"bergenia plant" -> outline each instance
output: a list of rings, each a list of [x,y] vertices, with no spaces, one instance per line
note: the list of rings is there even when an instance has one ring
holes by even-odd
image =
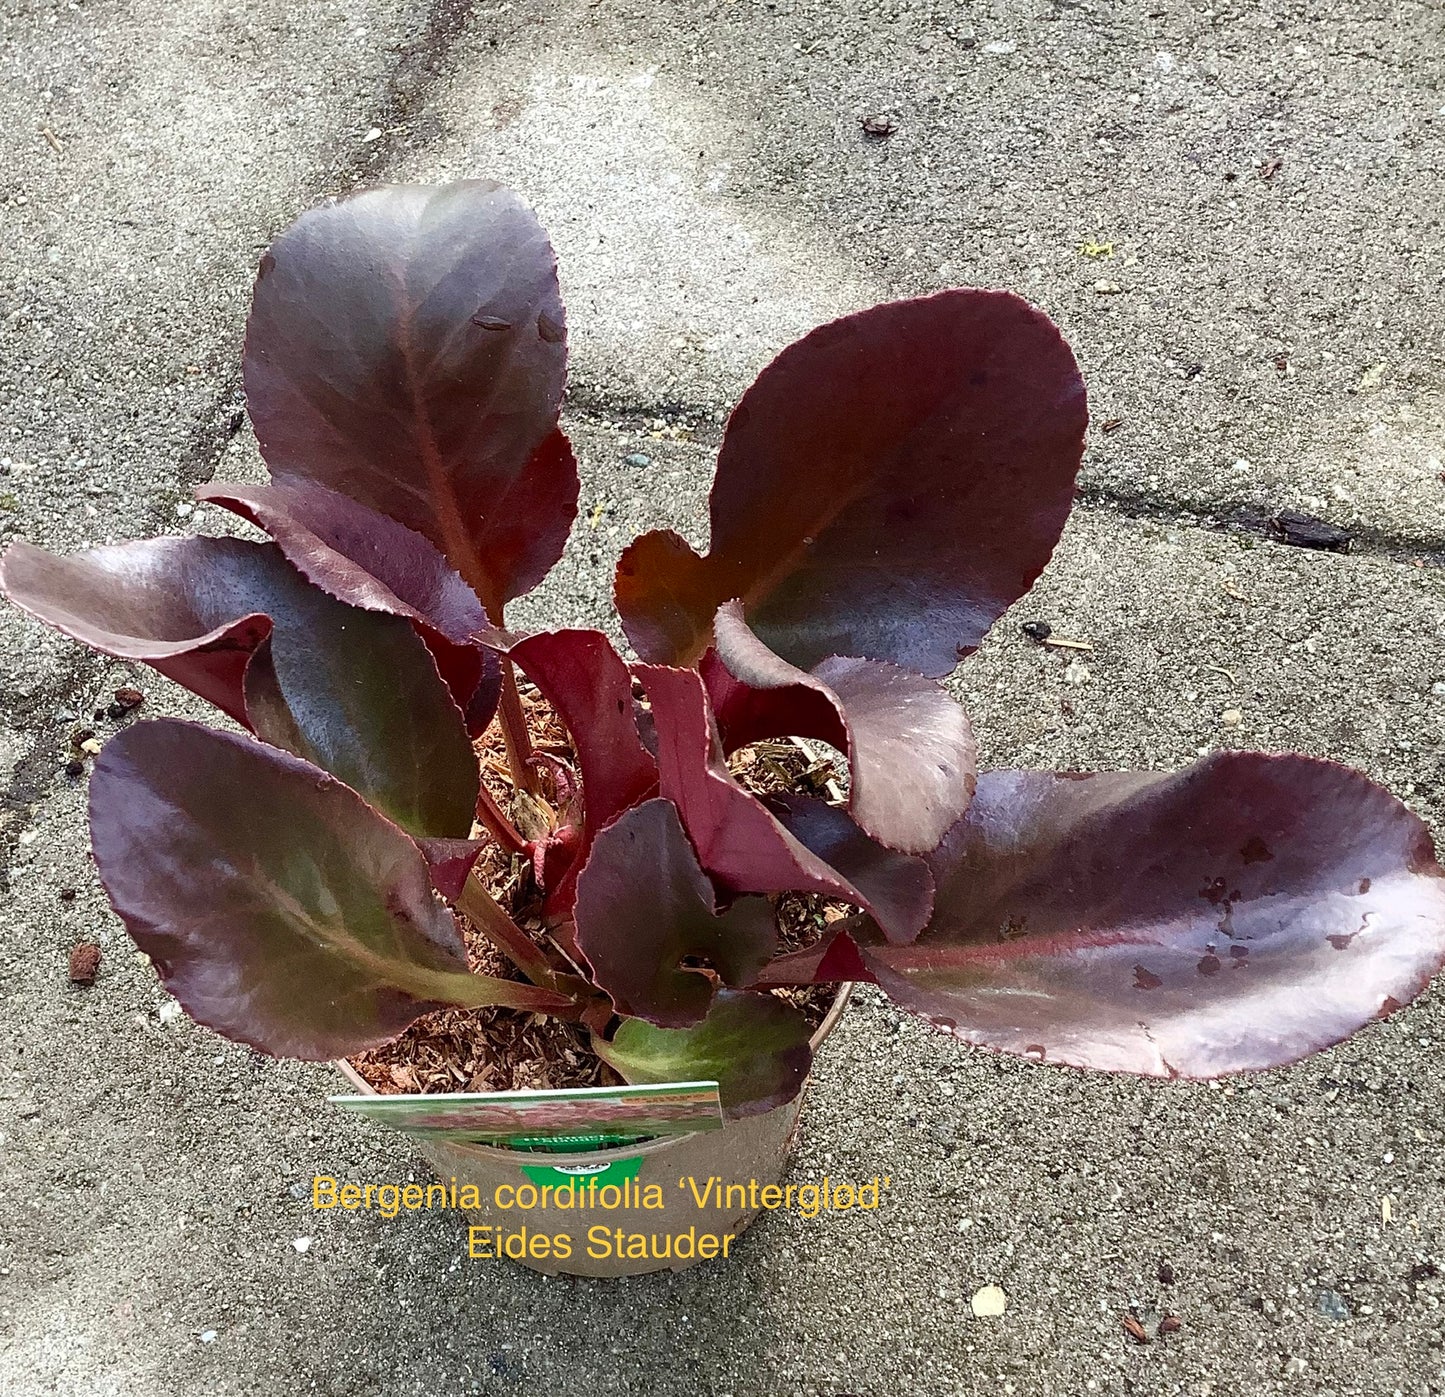
[[[1055,1063],[1191,1078],[1286,1063],[1334,1042],[1414,997],[1445,958],[1445,885],[1423,822],[1358,772],[1305,756],[1218,752],[1179,773],[978,772],[968,719],[941,683],[1048,562],[1070,510],[1087,425],[1084,387],[1071,352],[1047,317],[1012,294],[964,289],[879,306],[820,328],[780,353],[745,394],[727,424],[710,498],[711,546],[701,555],[671,531],[634,540],[616,568],[616,604],[635,664],[597,630],[512,631],[506,610],[558,561],[577,509],[577,465],[559,422],[567,356],[564,316],[549,239],[519,198],[492,182],[374,189],[306,214],[276,240],[259,267],[243,357],[248,409],[272,483],[200,489],[271,537],[155,539],[59,557],[20,542],[4,558],[4,589],[25,610],[108,655],[146,662],[217,706],[248,736],[168,719],[138,723],[108,741],[95,764],[89,800],[95,861],[117,913],[187,1012],[223,1034],[277,1055],[320,1060],[370,1050],[439,1006],[504,1006],[579,1020],[614,1070],[633,1082],[717,1077],[732,1116],[767,1110],[797,1094],[810,1062],[808,1021],[776,987],[861,980],[966,1041]],[[727,759],[750,743],[782,737],[819,740],[847,756],[847,800],[745,789]],[[550,933],[530,935],[491,897],[471,866],[488,839],[526,860]],[[776,907],[787,893],[820,895],[835,913],[816,943],[782,952]],[[535,747],[517,682],[521,671],[570,733],[569,758]],[[500,731],[524,819],[479,782],[478,738]],[[510,976],[472,972],[452,908],[458,906],[517,968]]]

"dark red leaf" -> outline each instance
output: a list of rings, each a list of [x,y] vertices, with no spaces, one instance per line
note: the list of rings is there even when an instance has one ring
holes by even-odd
[[[909,909],[908,920],[919,914],[911,910],[920,908],[925,919],[933,905],[934,881],[926,861],[882,846],[868,836],[846,812],[823,801],[798,794],[769,797],[768,803],[790,835],[854,887],[874,907]]]
[[[303,482],[275,486],[213,485],[197,488],[197,498],[228,508],[268,532],[291,563],[318,588],[358,608],[410,617],[432,652],[445,682],[466,716],[470,734],[479,735],[492,720],[500,693],[500,665],[490,649],[513,639],[491,625],[479,599],[435,545],[419,533],[333,490]]]
[[[700,558],[675,534],[653,533],[636,540],[617,566],[616,597],[628,636],[641,656],[657,663],[694,664],[708,648],[717,606],[741,598],[749,625],[772,651],[806,670],[834,654],[885,660],[932,677],[942,676],[975,647],[1003,610],[1027,590],[1048,560],[1070,509],[1087,419],[1083,384],[1069,349],[1045,315],[1009,293],[957,289],[924,298],[881,305],[822,327],[782,352],[745,395],[728,424],[711,497],[711,551]]]
[[[278,237],[260,264],[247,331],[244,367],[248,404],[261,450],[277,484],[323,484],[430,538],[475,590],[498,625],[504,603],[535,585],[557,559],[576,508],[576,465],[556,423],[565,375],[565,327],[552,250],[536,218],[515,194],[490,181],[467,181],[441,186],[386,186],[305,213]]]
[[[875,945],[876,935],[863,918],[851,918],[847,922],[835,924],[814,944],[801,950],[778,957],[761,971],[755,985],[769,987],[850,981],[876,983],[879,979],[877,962],[867,958],[858,941]]]
[[[483,647],[479,652],[483,661],[480,676],[469,698],[463,706],[466,728],[469,735],[475,738],[481,736],[489,726],[498,709],[502,688],[502,675],[500,661],[495,652]],[[430,647],[444,679],[451,688],[454,682],[444,667],[435,647]],[[457,691],[453,688],[454,697]]]
[[[114,907],[167,986],[193,1018],[232,1038],[279,1056],[323,1060],[378,1046],[425,1012],[449,1005],[564,1009],[571,1001],[526,985],[470,974],[453,917],[433,894],[426,865],[414,842],[349,789],[307,762],[251,740],[168,719],[136,725],[111,739],[97,759],[90,787],[91,831],[97,868]]]
[[[1424,824],[1385,791],[1344,767],[1299,756],[1220,752],[1177,774],[995,772],[984,775],[968,813],[934,860],[939,886],[935,920],[913,946],[887,946],[858,921],[850,930],[879,983],[900,1004],[973,1042],[1052,1062],[1157,1075],[1203,1077],[1288,1063],[1329,1045],[1413,998],[1445,960],[1445,883]]]
[[[636,727],[630,674],[604,633],[581,629],[539,633],[514,644],[508,653],[547,699],[572,737],[582,781],[583,825],[581,835],[560,872],[560,879],[548,889],[548,916],[565,916],[570,910],[576,879],[597,831],[657,790],[657,763],[642,744]]]
[[[467,644],[480,634],[492,639],[495,634],[480,600],[438,548],[420,533],[334,490],[302,481],[281,485],[259,486],[213,484],[196,488],[197,498],[230,509],[269,533],[292,564],[315,586],[356,607],[408,616],[454,641]]]
[[[272,544],[198,537],[132,543],[59,558],[25,544],[15,544],[4,560],[4,582],[12,598],[35,616],[108,655],[144,660],[212,701],[263,737],[332,771],[413,834],[454,836],[469,833],[479,779],[460,711],[439,678],[433,659],[407,618],[352,608],[310,585]]]
[[[624,814],[599,834],[576,886],[575,943],[592,967],[594,982],[612,998],[618,1013],[674,1029],[699,1022],[707,1013],[716,986],[700,967],[711,967],[727,986],[749,985],[776,948],[776,923],[771,905],[763,897],[740,897],[724,912],[718,912],[714,891],[685,834],[675,805],[664,799],[652,799]]]
[[[717,1080],[725,1115],[733,1119],[759,1114],[793,1100],[804,1086],[812,1059],[808,1024],[799,1011],[771,996],[722,990],[717,995],[705,1020],[689,1028],[658,1028],[640,1019],[624,1019],[610,1043],[594,1036],[594,1050],[631,1084]]]
[[[769,650],[746,625],[737,601],[720,607],[715,622],[716,652],[704,657],[702,667],[726,751],[763,737],[794,736],[819,738],[847,751],[851,774],[849,812],[864,830],[888,847],[919,854],[932,851],[966,808],[976,780],[976,746],[964,709],[936,682],[884,662],[844,658],[825,659],[810,674],[791,665]]]
[[[472,868],[487,845],[487,840],[444,838],[419,838],[416,842],[426,862],[433,885],[441,896],[453,904],[458,900]]]
[[[301,584],[277,553],[241,540],[159,539],[105,547],[61,558],[22,541],[12,544],[0,565],[0,586],[19,607],[72,638],[117,658],[141,660],[216,705],[238,722],[246,723],[242,680],[252,652],[272,631],[267,605],[278,588],[288,594]]]
[[[869,894],[799,842],[761,802],[735,782],[723,760],[702,681],[696,671],[641,665],[637,670],[651,703],[657,733],[660,792],[677,806],[704,869],[729,893],[816,892],[867,908],[890,935],[901,940],[916,934],[926,922],[932,906],[932,881],[921,861],[896,853],[890,858],[912,863],[915,875],[878,879]]]

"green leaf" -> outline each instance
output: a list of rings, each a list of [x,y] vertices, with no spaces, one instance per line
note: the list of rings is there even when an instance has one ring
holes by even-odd
[[[718,993],[706,1018],[692,1027],[673,1029],[656,1027],[640,1019],[625,1019],[610,1043],[594,1036],[593,1049],[631,1084],[717,1080],[725,1113],[733,1119],[762,1113],[793,1100],[801,1090],[811,1065],[810,1029],[801,1013],[773,996],[723,990]]]

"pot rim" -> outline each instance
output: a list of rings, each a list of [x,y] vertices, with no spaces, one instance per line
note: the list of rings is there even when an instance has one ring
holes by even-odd
[[[662,1137],[637,1145],[618,1145],[588,1151],[560,1152],[516,1150],[469,1141],[456,1140],[432,1141],[513,1165],[526,1161],[562,1168],[609,1163],[657,1154],[682,1142],[710,1132],[691,1132],[684,1135]],[[810,1048],[814,1053],[835,1030],[856,986],[852,981],[839,983],[835,997],[826,1015],[809,1039]],[[344,1059],[335,1059],[332,1063],[360,1095],[381,1095]],[[796,1098],[771,1109],[782,1110],[797,1105],[806,1086],[806,1079]]]

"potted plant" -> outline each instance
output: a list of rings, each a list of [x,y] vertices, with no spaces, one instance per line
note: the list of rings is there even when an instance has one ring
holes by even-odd
[[[1424,823],[1358,772],[1301,756],[1219,751],[1181,773],[978,772],[968,720],[941,682],[1047,563],[1070,510],[1086,425],[1085,389],[1070,351],[1046,316],[1011,294],[963,289],[877,307],[818,329],[782,352],[746,393],[727,425],[710,500],[711,546],[703,555],[669,531],[637,538],[616,567],[616,603],[636,664],[597,630],[512,631],[505,610],[557,562],[577,507],[577,466],[559,423],[567,340],[552,249],[518,197],[490,182],[373,189],[303,215],[261,261],[244,349],[247,404],[272,483],[201,488],[271,537],[152,539],[60,558],[20,542],[4,558],[4,590],[32,614],[108,655],[144,661],[217,705],[245,734],[165,718],[128,727],[103,746],[90,783],[95,863],[117,913],[189,1015],[227,1036],[281,1057],[358,1060],[439,1014],[545,1016],[629,1083],[717,1079],[730,1123],[725,1130],[618,1153],[677,1175],[777,1179],[821,1025],[805,1013],[809,987],[865,982],[965,1041],[1058,1064],[1189,1078],[1275,1066],[1325,1047],[1414,997],[1445,958],[1445,888]],[[757,744],[784,737],[827,744],[846,768],[847,796],[770,757],[771,784],[747,768]],[[512,1169],[503,1153],[448,1145],[433,1153],[444,1176]],[[680,1259],[652,1257],[561,1270],[645,1270]]]

